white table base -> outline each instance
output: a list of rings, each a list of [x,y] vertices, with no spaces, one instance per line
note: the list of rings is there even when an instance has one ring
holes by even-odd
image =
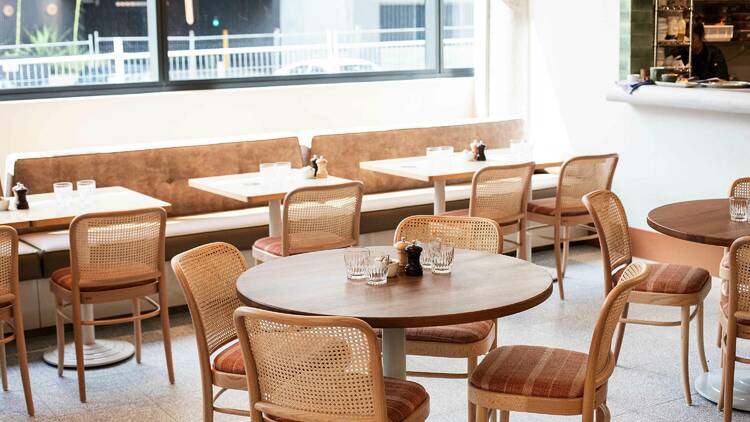
[[[394,378],[406,380],[406,352],[405,329],[401,328],[387,328],[382,330],[382,338],[383,368],[384,376]]]
[[[733,406],[734,409],[746,411],[750,411],[750,370],[745,369],[743,370],[735,369],[735,376]],[[695,380],[695,389],[704,398],[715,403],[718,401],[722,375],[720,370],[714,370],[707,373],[703,373]]]
[[[446,199],[445,195],[446,185],[446,180],[435,180],[434,183],[434,215],[440,215],[446,211]]]
[[[84,361],[84,367],[89,368],[104,366],[121,362],[130,358],[134,353],[134,346],[130,343],[125,341],[111,340],[96,340],[94,326],[87,325],[82,327],[82,333]],[[64,368],[76,368],[76,362],[75,347],[73,343],[69,343],[65,345],[64,354]],[[43,357],[44,361],[53,366],[57,366],[58,358],[57,347],[54,347],[44,353]],[[81,320],[93,320],[94,316],[94,306],[90,305],[81,305]]]
[[[275,237],[276,236],[281,236],[282,232],[282,220],[281,201],[282,200],[278,199],[268,201],[269,223],[269,236]]]

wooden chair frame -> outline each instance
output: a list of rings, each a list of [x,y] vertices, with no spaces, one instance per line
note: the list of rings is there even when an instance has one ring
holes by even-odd
[[[247,384],[251,405],[251,422],[262,422],[267,421],[274,422],[276,418],[313,422],[388,422],[382,366],[380,359],[380,346],[372,328],[365,322],[355,318],[345,317],[320,317],[283,314],[247,307],[239,307],[234,314],[234,321],[243,353],[247,377]],[[371,417],[358,416],[346,416],[309,412],[280,406],[262,399],[258,377],[258,371],[245,322],[246,319],[259,319],[301,327],[344,327],[356,329],[364,335],[371,358],[370,364],[371,376],[375,381],[372,393],[375,414]],[[420,422],[425,421],[429,414],[429,397],[425,402],[410,415],[403,422]]]
[[[648,274],[648,265],[637,263],[631,265],[625,272],[623,282],[619,284],[608,294],[594,328],[589,350],[586,371],[583,396],[576,398],[550,398],[498,393],[489,391],[476,387],[470,383],[469,388],[469,400],[477,405],[477,421],[484,422],[488,420],[491,408],[500,410],[500,422],[509,422],[510,412],[538,413],[561,416],[582,415],[583,422],[608,422],[611,418],[607,402],[607,391],[608,381],[616,366],[615,357],[611,351],[612,332],[615,328],[611,324],[610,313],[622,305],[622,295],[627,296],[636,285],[644,281]],[[602,349],[604,345],[610,350]]]
[[[581,161],[608,160],[614,160],[604,185],[606,190],[610,190],[619,158],[619,154],[614,154],[579,156],[567,160],[561,167],[556,190],[555,213],[551,216],[532,212],[528,212],[528,220],[538,222],[543,224],[528,229],[529,232],[548,227],[553,227],[553,237],[536,235],[541,238],[553,241],[556,267],[557,282],[559,291],[560,299],[564,301],[564,290],[563,281],[570,252],[570,242],[597,238],[596,233],[578,237],[571,237],[570,230],[576,227],[581,228],[589,232],[595,231],[590,225],[593,221],[591,215],[564,216],[563,213],[561,196],[564,191],[566,173],[569,167]]]
[[[7,283],[14,297],[10,304],[0,308],[0,375],[2,379],[2,385],[4,392],[9,390],[8,384],[6,354],[6,344],[15,340],[16,344],[23,389],[28,414],[34,417],[35,411],[30,383],[28,361],[21,305],[20,288],[18,273],[18,236],[16,230],[9,226],[0,226],[0,239],[10,239],[9,271]],[[6,325],[13,331],[6,337],[5,330]]]
[[[223,342],[212,350],[207,342],[208,334],[201,309],[195,296],[193,290],[183,267],[183,261],[192,255],[200,255],[205,252],[219,251],[224,254],[232,255],[244,272],[249,268],[241,252],[231,245],[226,243],[217,242],[200,246],[175,256],[171,261],[171,265],[181,286],[190,312],[194,330],[200,365],[204,422],[212,422],[214,417],[214,412],[246,417],[251,417],[250,411],[245,409],[238,409],[216,406],[216,402],[228,390],[247,391],[247,379],[245,375],[241,375],[219,371],[212,366],[212,355],[237,340],[236,333],[234,337]],[[238,306],[242,305],[237,298],[233,296]],[[219,387],[219,391],[214,393],[213,386]],[[235,330],[234,325],[227,329]]]
[[[171,342],[166,279],[164,273],[166,211],[161,208],[146,209],[115,212],[89,213],[78,216],[71,222],[69,231],[72,280],[72,289],[68,290],[50,280],[50,289],[55,297],[56,307],[56,325],[58,356],[58,375],[62,377],[64,365],[64,320],[70,321],[73,327],[80,401],[86,403],[86,397],[82,329],[84,325],[96,326],[121,324],[132,322],[134,326],[135,353],[137,362],[141,362],[141,321],[159,315],[161,320],[169,383],[174,384],[174,373],[171,349]],[[76,235],[78,226],[88,220],[105,217],[112,218],[136,216],[151,213],[157,213],[160,219],[159,252],[156,272],[136,277],[129,277],[113,280],[112,289],[93,291],[80,291],[80,277],[79,256]],[[82,320],[81,313],[81,304],[89,304],[105,303],[130,300],[134,310],[131,316],[104,319]],[[146,314],[141,313],[140,303],[144,300],[156,308]],[[118,288],[117,286],[151,280],[151,282],[131,287]],[[64,307],[71,307],[70,316],[64,313]],[[158,295],[158,302],[151,299],[148,295]]]
[[[707,282],[703,289],[696,293],[680,294],[647,292],[634,290],[630,294],[617,330],[614,355],[617,361],[621,350],[626,324],[632,324],[665,327],[681,327],[681,358],[683,389],[688,406],[692,403],[690,387],[688,354],[689,350],[689,342],[690,322],[695,319],[696,323],[696,339],[699,358],[704,372],[708,372],[703,339],[704,301],[711,289],[711,283]],[[627,217],[621,202],[615,194],[607,190],[600,190],[588,194],[583,198],[583,202],[592,217],[599,237],[603,266],[605,296],[613,289],[613,278],[619,269],[626,267],[633,262],[631,241],[628,231]],[[610,246],[602,218],[603,210],[597,208],[593,202],[598,200],[606,200],[613,201],[619,212],[622,219],[624,240],[627,245],[627,252],[616,260],[610,254]],[[659,321],[628,318],[629,304],[640,304],[662,306],[677,307],[681,308],[681,317],[679,321]],[[691,313],[691,306],[695,307]]]
[[[276,258],[288,256],[292,253],[299,253],[312,252],[320,249],[310,248],[302,250],[290,251],[290,245],[289,204],[294,202],[295,197],[310,192],[317,192],[342,189],[352,187],[358,188],[357,201],[355,207],[355,214],[352,223],[352,240],[333,245],[326,245],[331,249],[344,248],[357,245],[359,242],[362,198],[364,193],[364,183],[357,181],[352,182],[330,185],[311,186],[298,188],[287,193],[283,201],[282,220],[282,255],[280,256],[265,251],[253,246],[252,251],[253,257],[258,264]]]

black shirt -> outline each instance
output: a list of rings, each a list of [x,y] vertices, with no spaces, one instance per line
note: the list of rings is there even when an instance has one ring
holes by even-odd
[[[720,49],[712,45],[705,44],[699,54],[692,54],[692,76],[696,77],[702,80],[716,77],[725,80],[729,79],[728,67],[725,59]],[[685,64],[688,60],[688,56],[686,52],[681,55]]]

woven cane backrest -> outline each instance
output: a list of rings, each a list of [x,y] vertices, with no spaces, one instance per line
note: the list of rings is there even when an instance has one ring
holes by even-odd
[[[8,226],[0,226],[0,295],[13,293],[16,294],[18,267],[18,238],[15,230]]]
[[[289,193],[284,200],[284,208],[282,246],[284,257],[293,254],[319,250],[340,248],[356,245],[359,240],[360,217],[362,198],[364,187],[361,182],[353,182],[343,184],[300,188]]]
[[[248,265],[239,250],[230,244],[222,243],[211,243],[190,250],[173,258],[172,265],[186,297],[196,331],[204,336],[208,356],[237,337],[232,318],[233,312],[241,305],[236,292],[236,282],[239,276],[248,269]]]
[[[730,305],[729,309],[732,314],[737,311],[750,312],[750,237],[742,237],[734,242],[730,250],[730,270],[729,293],[729,301]]]
[[[472,183],[472,195],[470,205],[470,216],[488,218],[500,222],[517,220],[525,214],[532,175],[536,164],[532,162],[518,165],[486,167],[475,174]]]
[[[164,248],[166,213],[161,207],[142,210],[107,213],[84,214],[74,219],[70,226],[71,264],[73,272],[73,284],[81,281],[103,283],[110,281],[135,280],[143,280],[160,277],[164,261]]]
[[[586,195],[582,201],[593,218],[600,242],[607,281],[611,284],[612,274],[622,267],[632,262],[632,254],[627,217],[623,206],[617,195],[607,190],[599,190]]]
[[[750,198],[750,177],[744,177],[736,180],[733,183],[730,190],[730,197],[739,197]]]
[[[608,367],[612,367],[611,345],[614,332],[628,299],[630,292],[635,286],[644,281],[648,273],[648,266],[643,263],[633,263],[626,268],[617,286],[608,294],[597,321],[592,337],[589,353],[589,367],[586,371],[593,371],[595,378],[601,380],[603,373]]]
[[[385,421],[384,387],[380,359],[380,352],[373,331],[364,322],[350,318],[309,317],[278,314],[252,308],[242,307],[235,312],[235,320],[248,374],[248,384],[253,407],[260,403],[285,411],[295,412],[298,416],[294,420],[307,420],[304,415],[315,415],[317,420],[360,420]]]
[[[495,253],[502,253],[502,236],[501,229],[495,221],[485,218],[473,217],[433,216],[422,215],[408,217],[401,222],[395,232],[394,242],[404,238],[408,241],[417,240],[423,242],[439,238],[443,241],[451,244],[457,248]]]
[[[618,154],[596,156],[585,156],[573,158],[563,164],[558,181],[557,204],[561,210],[577,210],[584,209],[582,202],[582,196],[597,190],[610,190],[613,176],[618,160]]]

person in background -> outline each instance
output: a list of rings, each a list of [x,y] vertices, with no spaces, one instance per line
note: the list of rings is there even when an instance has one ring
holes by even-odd
[[[719,78],[723,80],[728,80],[729,76],[728,67],[724,56],[722,52],[718,47],[711,45],[705,43],[705,29],[702,22],[694,22],[692,30],[692,76],[701,80],[713,78]],[[689,56],[685,50],[682,54],[682,60],[684,64],[687,64]]]

